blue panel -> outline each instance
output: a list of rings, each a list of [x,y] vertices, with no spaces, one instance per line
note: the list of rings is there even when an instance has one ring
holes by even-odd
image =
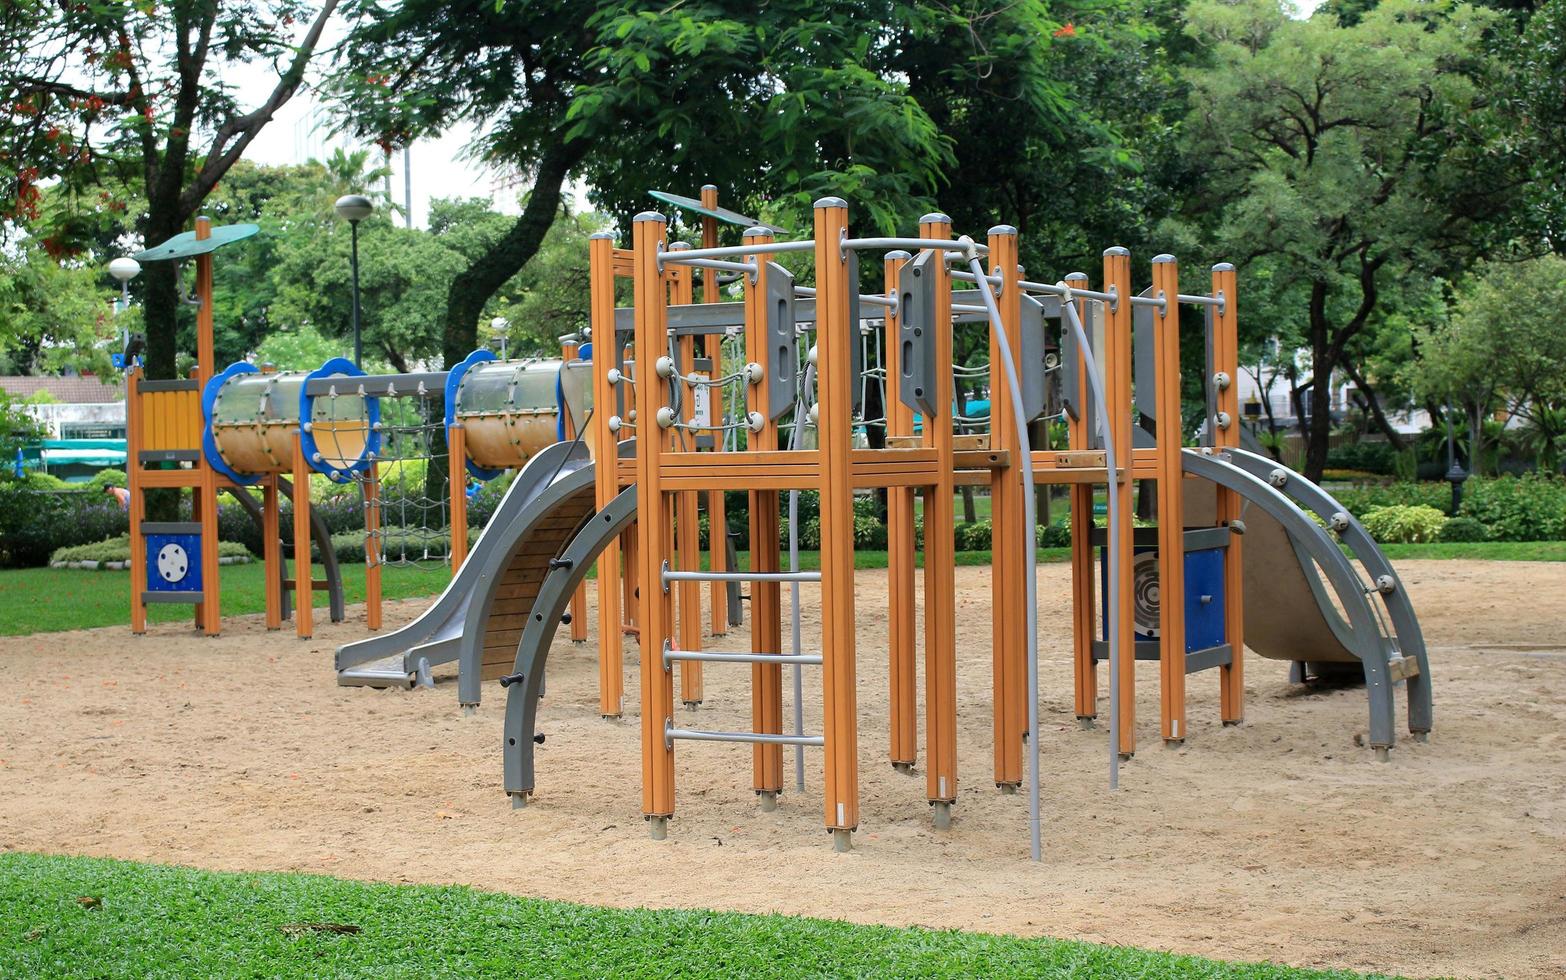
[[[1185,558],[1185,587],[1186,651],[1191,652],[1220,645],[1226,642],[1224,578],[1224,549],[1205,549],[1186,552]]]
[[[201,536],[197,534],[155,534],[146,534],[147,572],[147,590],[153,592],[202,592],[201,551]]]

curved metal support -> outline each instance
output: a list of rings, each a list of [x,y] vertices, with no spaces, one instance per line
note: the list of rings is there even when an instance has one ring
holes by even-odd
[[[561,557],[570,562],[551,569],[538,594],[518,646],[512,676],[521,674],[521,682],[509,685],[503,731],[504,784],[507,794],[531,794],[535,785],[534,757],[537,705],[543,693],[544,670],[551,643],[573,595],[600,553],[635,521],[637,510],[637,488],[632,486],[622,491],[605,509],[593,515],[571,539]],[[600,587],[616,588],[613,576],[600,576]]]
[[[1357,642],[1351,649],[1360,658],[1365,674],[1369,707],[1370,746],[1379,750],[1395,745],[1393,685],[1389,670],[1390,644],[1381,632],[1355,570],[1330,535],[1307,516],[1292,500],[1274,487],[1209,449],[1183,452],[1183,471],[1231,490],[1265,510],[1301,545],[1327,576],[1349,618]]]
[[[330,534],[321,516],[312,509],[311,516],[312,537],[322,554],[322,562],[328,587],[330,618],[333,623],[345,620],[345,607],[340,568],[330,542]],[[242,485],[223,487],[249,515],[257,527],[264,534],[264,515],[261,507]],[[284,588],[281,593],[283,606],[281,612],[284,619],[290,616],[290,593]],[[292,499],[292,485],[279,476],[279,492]],[[280,563],[276,571],[280,581],[287,581],[287,571]]]
[[[1339,516],[1347,521],[1337,533],[1339,539],[1362,565],[1372,586],[1376,586],[1394,629],[1399,652],[1416,660],[1419,673],[1408,678],[1408,727],[1413,734],[1432,731],[1433,703],[1427,651],[1413,606],[1394,568],[1359,521],[1352,514],[1321,487],[1295,473],[1291,473],[1282,491],[1329,523]],[[1258,478],[1265,479],[1279,465],[1267,457],[1242,449],[1228,449],[1218,456]],[[1390,580],[1391,589],[1379,588],[1380,584]]]
[[[459,665],[458,698],[460,705],[475,705],[481,701],[483,647],[491,608],[499,585],[516,552],[525,545],[533,527],[567,500],[584,493],[592,495],[595,485],[594,469],[588,449],[583,443],[556,443],[534,458],[542,463],[547,457],[557,464],[544,470],[545,483],[513,522],[505,538],[505,544],[485,554],[475,573],[465,573],[472,583],[468,597],[456,657]],[[555,555],[540,555],[537,561],[542,565]]]

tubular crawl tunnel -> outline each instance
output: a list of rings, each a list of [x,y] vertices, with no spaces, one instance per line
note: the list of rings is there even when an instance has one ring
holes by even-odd
[[[334,657],[340,685],[381,687],[430,684],[430,667],[457,660],[460,664],[459,696],[464,705],[478,704],[480,683],[507,674],[523,621],[545,570],[593,507],[591,452],[585,440],[564,442],[566,412],[578,432],[584,432],[591,407],[590,346],[584,345],[576,359],[497,360],[490,351],[476,350],[447,374],[444,393],[446,426],[461,426],[467,473],[477,480],[492,480],[513,469],[518,471],[464,563],[434,603],[406,627],[342,646]]]
[[[1424,740],[1433,727],[1433,709],[1427,652],[1414,609],[1398,575],[1363,526],[1325,490],[1259,452],[1260,447],[1242,430],[1248,448],[1213,448],[1206,437],[1203,448],[1184,450],[1181,469],[1191,480],[1184,494],[1186,606],[1186,673],[1193,673],[1227,663],[1234,653],[1226,642],[1221,552],[1236,536],[1244,536],[1244,622],[1246,646],[1262,657],[1290,662],[1290,681],[1358,673],[1366,682],[1369,716],[1369,743],[1381,759],[1395,743],[1395,687],[1406,686],[1407,728],[1416,740]],[[1138,660],[1158,660],[1159,614],[1156,531],[1140,527],[1133,533],[1134,565],[1133,609]],[[1134,448],[1153,447],[1158,421],[1153,385],[1153,315],[1148,306],[1133,309],[1133,391],[1140,424],[1132,429]],[[1079,394],[1074,340],[1062,334],[1063,397],[1067,412],[1092,414]],[[1215,526],[1217,487],[1233,491],[1242,499],[1242,519],[1230,527]],[[1214,374],[1209,369],[1208,413],[1203,435],[1228,422],[1212,409]],[[1107,635],[1101,633],[1092,646],[1095,662],[1107,657]],[[1107,575],[1103,531],[1096,531],[1101,576]],[[1095,348],[1103,336],[1090,330]]]

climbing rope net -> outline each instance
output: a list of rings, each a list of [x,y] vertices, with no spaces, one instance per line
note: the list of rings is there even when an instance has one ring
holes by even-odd
[[[407,397],[381,398],[381,419],[375,423],[381,435],[380,451],[374,460],[376,476],[372,483],[368,470],[355,475],[364,519],[366,566],[406,567],[421,562],[448,559],[451,548],[449,495],[444,465],[444,406],[437,393],[412,394]]]

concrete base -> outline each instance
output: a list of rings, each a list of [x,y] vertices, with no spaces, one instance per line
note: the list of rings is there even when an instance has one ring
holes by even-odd
[[[913,762],[892,762],[893,770],[904,775],[913,775],[915,770]]]
[[[998,783],[997,788],[1002,795],[1016,795],[1019,788],[1018,784],[1012,783]]]
[[[776,810],[778,805],[777,799],[778,795],[776,791],[758,791],[757,795],[760,808],[763,812],[772,812]]]
[[[651,839],[660,841],[666,839],[667,835],[667,827],[668,817],[664,816],[653,815],[647,817]]]
[[[471,717],[477,714],[477,705],[465,704],[461,706],[462,715],[465,717]]]
[[[1373,751],[1377,761],[1385,763],[1390,762],[1390,747],[1386,746],[1374,746]]]
[[[942,830],[950,829],[952,822],[952,804],[948,801],[931,801],[932,821],[935,829]]]
[[[845,829],[832,829],[834,851],[838,853],[846,853],[852,851],[853,847],[852,842],[852,831]]]
[[[1077,720],[1080,730],[1092,730],[1096,728],[1096,719],[1092,716],[1078,716]]]
[[[526,808],[529,801],[527,792],[510,793],[511,805],[514,810],[518,810]]]

